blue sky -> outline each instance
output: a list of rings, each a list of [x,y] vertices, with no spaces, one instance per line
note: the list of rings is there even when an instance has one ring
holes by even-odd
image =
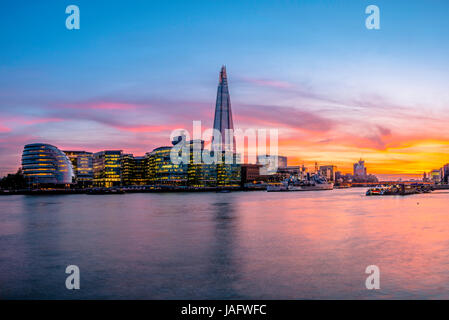
[[[218,1],[214,0],[200,1],[54,1],[2,1],[0,27],[0,174],[16,169],[23,143],[38,141],[49,142],[59,146],[97,151],[102,148],[122,148],[138,154],[148,151],[167,140],[170,124],[191,125],[191,120],[202,120],[211,125],[219,69],[223,63],[227,65],[234,112],[241,126],[254,126],[265,122],[250,118],[252,108],[270,106],[274,113],[289,118],[291,112],[300,118],[296,129],[287,122],[284,136],[286,141],[297,135],[306,142],[304,147],[285,145],[285,153],[298,161],[324,160],[328,157],[343,165],[355,156],[363,155],[373,162],[380,161],[379,152],[392,147],[402,147],[405,141],[416,141],[416,136],[405,136],[397,141],[387,135],[400,136],[410,123],[425,116],[439,128],[442,114],[448,108],[449,40],[448,1],[360,1],[356,0],[274,1]],[[65,7],[71,4],[79,5],[81,15],[81,30],[65,29]],[[373,3],[380,8],[381,30],[365,29],[365,7]],[[354,128],[362,139],[348,146],[340,142],[352,129],[341,121],[360,124]],[[307,132],[307,125],[311,120],[323,125],[323,132]],[[325,138],[333,141],[332,146],[324,145],[310,153],[309,149]],[[136,107],[119,107],[96,108],[95,103],[123,104]],[[435,130],[425,129],[423,134],[429,141],[438,138]],[[396,154],[387,154],[388,160],[398,160],[393,166],[403,164]],[[160,133],[150,127],[164,125]],[[387,120],[384,116],[385,107],[391,112]],[[281,118],[274,125],[284,129]],[[399,122],[405,113],[410,121]],[[129,131],[135,125],[139,130]]]

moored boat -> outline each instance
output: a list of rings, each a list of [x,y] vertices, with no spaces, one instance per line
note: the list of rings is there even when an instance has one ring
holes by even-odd
[[[288,188],[288,184],[284,182],[282,183],[269,184],[266,189],[267,192],[274,192],[289,191]]]
[[[314,191],[329,190],[333,190],[334,185],[335,184],[326,182],[326,183],[315,184],[305,185],[291,185],[288,187],[288,191]]]

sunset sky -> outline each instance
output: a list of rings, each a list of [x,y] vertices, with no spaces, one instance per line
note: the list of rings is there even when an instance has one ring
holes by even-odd
[[[352,163],[363,157],[370,173],[397,175],[421,174],[449,163],[449,1],[399,0],[377,1],[342,0],[288,1],[241,0],[137,1],[15,1],[3,1],[0,17],[0,176],[18,170],[23,144],[35,142],[51,143],[62,149],[97,151],[108,149],[120,149],[139,156],[159,146],[168,144],[171,131],[177,128],[191,129],[193,120],[201,120],[205,128],[212,126],[219,70],[224,63],[227,67],[235,128],[279,128],[280,154],[289,156],[289,164],[336,164],[343,172],[351,172]],[[380,7],[381,30],[365,29],[365,7],[371,3]],[[67,30],[65,9],[68,4],[77,4],[81,12],[81,30]]]

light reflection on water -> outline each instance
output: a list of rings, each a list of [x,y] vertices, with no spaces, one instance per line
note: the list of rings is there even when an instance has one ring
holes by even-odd
[[[105,195],[21,196],[0,196],[0,298],[87,299],[246,299],[403,298],[449,298],[449,229],[447,204],[449,193],[442,192],[404,197],[364,197],[364,188],[315,192],[268,193],[264,192],[147,194]],[[65,267],[71,264],[79,265],[81,272],[81,290],[71,292],[65,288]],[[373,264],[379,266],[381,273],[380,290],[365,290],[365,267]]]

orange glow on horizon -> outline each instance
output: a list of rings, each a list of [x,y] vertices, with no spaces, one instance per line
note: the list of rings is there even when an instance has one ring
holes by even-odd
[[[374,148],[359,148],[348,145],[324,145],[314,146],[313,143],[298,143],[296,148],[292,141],[288,140],[284,141],[280,141],[279,153],[289,157],[289,165],[301,165],[312,166],[316,161],[320,165],[332,164],[337,166],[339,171],[346,173],[351,173],[353,164],[361,158],[365,160],[369,173],[376,174],[415,175],[421,175],[425,172],[427,173],[434,169],[439,169],[449,162],[449,140],[425,139],[421,140],[416,140],[404,141],[395,146],[387,147],[383,150],[377,150]]]

